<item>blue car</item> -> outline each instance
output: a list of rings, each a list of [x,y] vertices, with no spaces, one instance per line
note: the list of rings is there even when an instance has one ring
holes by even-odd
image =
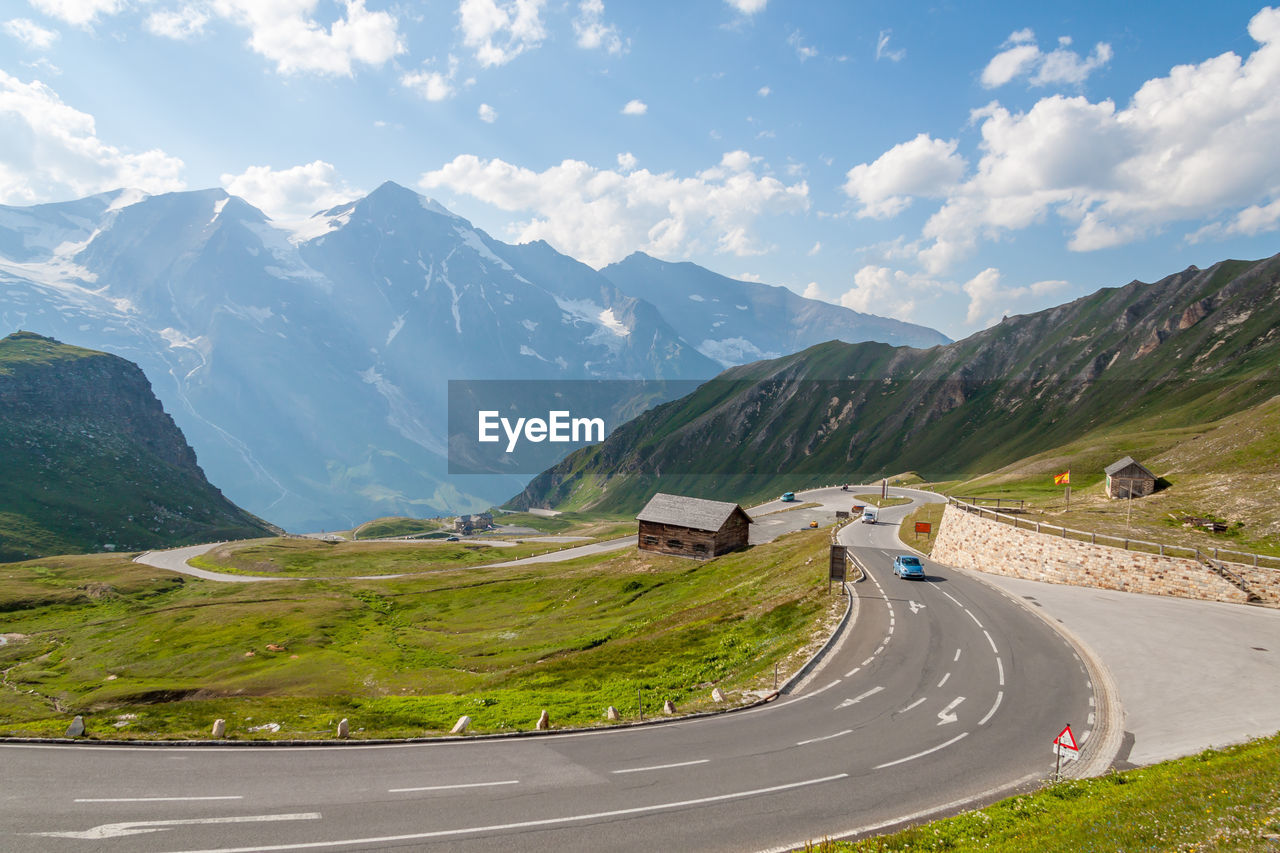
[[[924,569],[918,557],[910,555],[900,555],[894,558],[893,569],[894,574],[899,577],[905,579],[912,578],[924,580],[926,576]]]
[[[792,492],[785,492],[781,497],[781,502],[792,502],[796,501],[796,495]]]

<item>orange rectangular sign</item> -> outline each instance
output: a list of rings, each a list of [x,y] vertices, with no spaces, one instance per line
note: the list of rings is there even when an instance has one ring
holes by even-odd
[[[923,533],[927,534],[931,532],[931,522],[915,522],[915,533]]]

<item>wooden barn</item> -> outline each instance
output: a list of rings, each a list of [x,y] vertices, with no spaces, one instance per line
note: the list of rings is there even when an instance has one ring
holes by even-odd
[[[739,504],[657,493],[638,515],[638,549],[673,555],[707,559],[747,546],[751,519]]]
[[[1131,497],[1140,498],[1151,494],[1155,491],[1156,481],[1155,475],[1131,457],[1127,456],[1105,468],[1106,480],[1106,493],[1109,498],[1127,499]]]

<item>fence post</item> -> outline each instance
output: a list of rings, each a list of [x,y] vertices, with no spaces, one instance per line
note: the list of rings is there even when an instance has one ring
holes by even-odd
[[[1165,551],[1163,543],[1159,544],[1159,553],[1160,557],[1165,555]]]
[[[1096,544],[1096,532],[1091,532],[1090,536],[1090,540],[1091,544]]]

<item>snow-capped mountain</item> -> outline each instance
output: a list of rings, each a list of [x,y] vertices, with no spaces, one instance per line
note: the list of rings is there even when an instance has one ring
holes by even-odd
[[[317,214],[299,228],[283,229],[247,202],[216,189],[151,196],[125,189],[66,203],[0,208],[0,330],[25,329],[123,356],[142,365],[161,400],[190,441],[211,481],[240,506],[291,530],[334,529],[385,514],[427,515],[470,510],[504,500],[524,485],[509,477],[449,477],[446,462],[446,388],[449,379],[710,378],[725,362],[725,350],[704,347],[705,340],[759,333],[723,325],[687,332],[648,299],[645,281],[616,282],[541,243],[511,247],[416,193],[388,182],[364,198]],[[780,344],[764,340],[755,344],[763,353]]]
[[[784,287],[731,279],[692,263],[669,263],[637,251],[620,262],[605,267],[599,272],[624,291],[641,295],[656,306],[686,340],[724,367],[790,354],[833,339],[851,343],[870,341],[923,348],[950,343],[950,339],[932,329],[893,319],[866,314],[818,300],[805,298]]]

